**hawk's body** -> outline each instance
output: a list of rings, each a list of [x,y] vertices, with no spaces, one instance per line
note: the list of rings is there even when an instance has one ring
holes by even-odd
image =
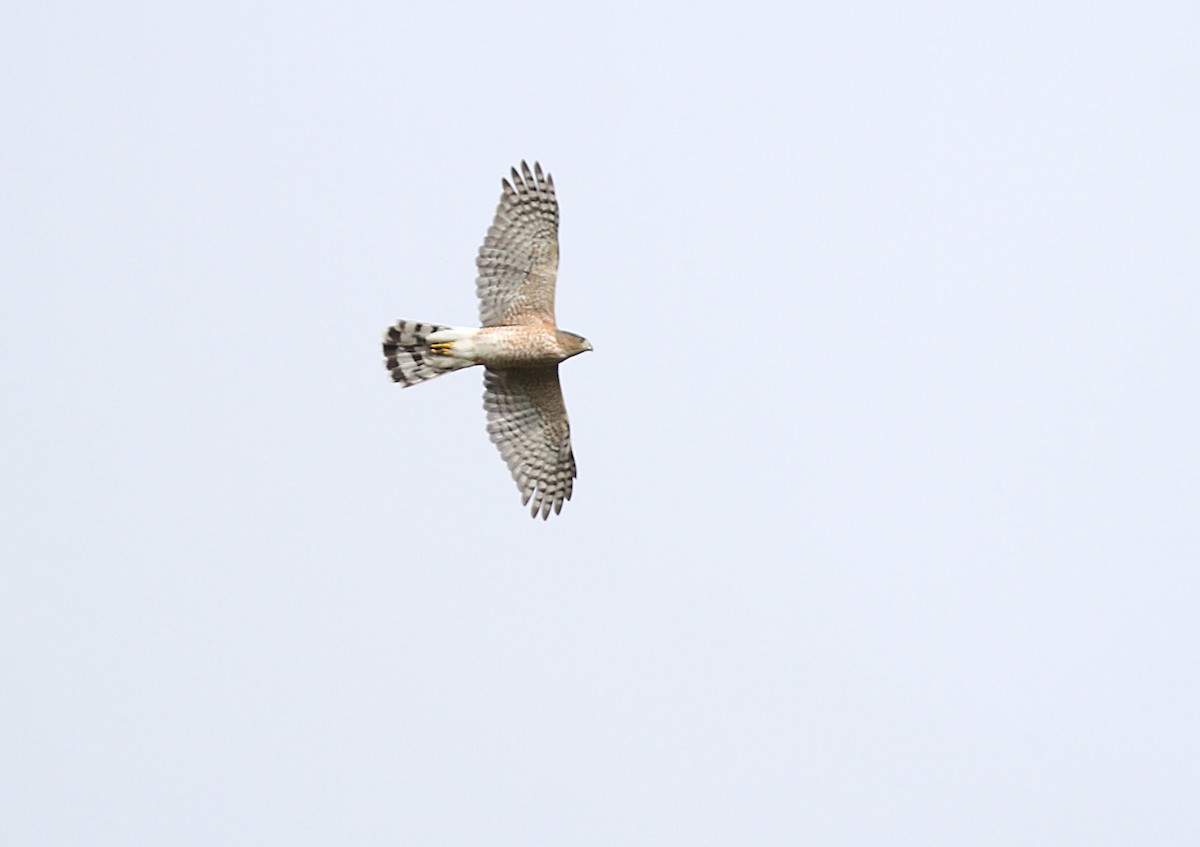
[[[556,329],[554,295],[558,258],[558,209],[552,178],[535,163],[533,171],[522,161],[520,173],[512,169],[512,182],[504,180],[501,200],[477,258],[481,328],[455,327],[402,320],[386,331],[382,350],[394,380],[408,386],[466,366],[482,365],[486,367],[484,405],[487,412],[489,436],[498,447],[522,493],[523,503],[532,501],[531,514],[545,518],[571,496],[576,469],[570,442],[569,425],[558,378],[558,363],[592,348],[586,338]]]

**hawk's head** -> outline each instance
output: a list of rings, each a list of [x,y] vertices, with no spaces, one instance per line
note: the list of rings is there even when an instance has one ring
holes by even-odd
[[[593,350],[591,343],[583,337],[574,333],[558,330],[557,337],[559,342],[566,354],[568,358],[580,353]]]

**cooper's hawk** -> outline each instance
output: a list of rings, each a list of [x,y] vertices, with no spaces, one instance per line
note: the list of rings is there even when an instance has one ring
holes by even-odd
[[[495,216],[475,261],[479,271],[476,282],[482,328],[467,328],[400,320],[384,334],[383,351],[392,379],[407,387],[451,371],[475,365],[485,366],[484,406],[487,413],[489,436],[499,449],[534,517],[560,513],[564,501],[571,498],[576,469],[570,442],[569,424],[558,377],[558,364],[571,356],[594,349],[584,337],[557,329],[553,310],[558,256],[557,232],[559,215],[553,180],[535,161],[533,171],[523,162],[511,171],[511,182],[502,179],[502,194]]]

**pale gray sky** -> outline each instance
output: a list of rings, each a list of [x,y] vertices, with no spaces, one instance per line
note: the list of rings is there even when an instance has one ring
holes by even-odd
[[[0,28],[4,296],[0,583],[0,843],[7,845],[1008,845],[1200,844],[1198,397],[1200,302],[1200,14],[1193,3],[532,4],[16,2]],[[562,210],[559,322],[597,347],[562,368],[581,477],[562,517],[532,522],[485,431],[477,369],[402,392],[389,382],[377,348],[382,329],[398,317],[462,324],[474,322],[473,261],[509,166],[537,158],[556,176]]]

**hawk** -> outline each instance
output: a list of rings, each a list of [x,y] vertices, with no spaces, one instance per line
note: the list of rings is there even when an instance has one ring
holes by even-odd
[[[533,518],[560,513],[564,502],[571,497],[576,472],[568,420],[558,376],[558,364],[593,347],[584,337],[558,329],[553,308],[558,260],[558,206],[552,177],[535,162],[532,171],[523,160],[502,183],[502,194],[493,220],[476,258],[480,329],[401,320],[385,331],[382,350],[393,381],[407,387],[462,368],[483,364],[488,433],[509,469]]]

